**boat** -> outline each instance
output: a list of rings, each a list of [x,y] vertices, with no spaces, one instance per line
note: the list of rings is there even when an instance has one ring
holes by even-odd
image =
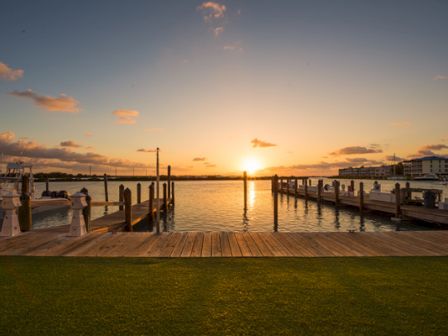
[[[32,164],[22,162],[18,162],[8,163],[6,167],[6,172],[0,175],[0,205],[4,196],[9,195],[14,192],[20,195],[26,190],[32,201],[33,213],[38,213],[65,208],[69,205],[69,200],[67,192],[63,191],[55,192],[44,191],[39,197],[36,193],[32,168]],[[27,186],[23,186],[23,180],[28,181],[29,185]],[[2,212],[0,208],[0,220],[2,217]],[[24,175],[28,177],[28,179],[24,179]]]
[[[439,179],[439,178],[436,174],[430,173],[419,176],[417,176],[413,178],[414,180],[421,181],[438,181]]]

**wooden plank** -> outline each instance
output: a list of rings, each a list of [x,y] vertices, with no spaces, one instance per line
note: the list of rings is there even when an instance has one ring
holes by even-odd
[[[274,256],[274,254],[267,244],[266,244],[260,236],[260,233],[258,232],[249,232],[250,235],[253,241],[254,241],[262,255],[263,256]]]
[[[186,241],[187,239],[187,232],[182,232],[181,235],[182,235],[180,240],[177,243],[171,255],[173,257],[180,257]]]
[[[202,248],[204,237],[204,233],[202,232],[196,232],[196,236],[194,241],[192,250],[191,255],[191,257],[200,257],[202,253]]]
[[[220,239],[222,252],[222,256],[225,257],[230,257],[232,256],[230,244],[227,232],[220,232]]]
[[[244,238],[244,233],[240,232],[235,232],[234,235],[239,246],[241,253],[243,257],[251,257],[252,255],[252,253],[245,239]]]
[[[244,232],[242,234],[251,252],[252,256],[256,257],[260,257],[263,256],[262,252],[261,252],[253,238],[251,236],[249,232]]]
[[[158,255],[161,257],[167,257],[171,256],[175,248],[179,242],[182,238],[182,233],[178,232],[172,232],[168,238],[168,239],[164,247],[160,250],[160,254]]]
[[[204,257],[210,257],[212,254],[212,243],[211,232],[205,232],[204,234],[202,250],[201,256]]]
[[[188,257],[191,255],[195,239],[196,239],[197,233],[198,232],[188,232],[185,244],[181,254],[181,257]]]
[[[211,242],[212,240],[211,249],[211,253],[213,257],[220,256],[222,256],[222,251],[220,237],[220,233],[218,232],[212,232],[211,235]]]
[[[147,255],[151,257],[158,257],[162,255],[163,251],[168,243],[172,234],[173,233],[161,232],[160,234],[156,235],[157,239],[156,243],[152,245],[152,247],[148,250]]]
[[[235,257],[241,257],[242,255],[241,251],[236,238],[234,232],[228,232],[228,235],[227,235],[229,242],[232,256]]]

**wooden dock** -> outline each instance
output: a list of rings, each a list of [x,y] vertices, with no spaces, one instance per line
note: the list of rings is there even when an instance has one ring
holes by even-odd
[[[431,209],[419,206],[401,203],[399,198],[398,203],[394,202],[386,202],[375,200],[369,200],[369,193],[363,192],[363,197],[353,195],[349,196],[339,191],[335,191],[327,192],[322,189],[322,185],[315,186],[301,185],[296,188],[292,187],[290,183],[291,179],[287,179],[288,183],[283,183],[281,177],[276,191],[273,181],[273,192],[277,192],[284,195],[309,199],[313,201],[330,203],[339,206],[347,206],[356,208],[360,211],[374,211],[386,214],[397,219],[412,219],[424,221],[430,223],[448,226],[448,210],[443,210],[435,208]]]
[[[165,232],[158,234],[150,232],[91,232],[81,237],[67,237],[68,226],[30,231],[15,237],[0,238],[0,255],[43,256],[137,257],[344,257],[385,256],[448,256],[448,231],[410,231],[388,232],[358,232],[354,233],[344,232],[309,233],[269,232]]]

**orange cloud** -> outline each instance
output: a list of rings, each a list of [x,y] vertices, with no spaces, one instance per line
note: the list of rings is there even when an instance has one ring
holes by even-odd
[[[78,144],[75,142],[71,140],[66,140],[68,141],[62,141],[60,144],[61,147],[66,147],[79,148],[83,146],[79,144]]]
[[[375,146],[369,148],[361,146],[348,146],[350,147],[345,147],[331,153],[329,154],[334,156],[341,155],[346,155],[361,154],[382,153],[383,151]]]
[[[155,149],[151,149],[139,148],[141,149],[137,149],[137,152],[152,153],[156,152],[156,150]]]
[[[203,2],[197,9],[202,12],[204,20],[204,21],[208,22],[214,19],[216,19],[223,18],[226,10],[226,6],[212,1],[206,1],[208,2]]]
[[[34,92],[30,89],[24,91],[14,91],[9,94],[23,98],[30,99],[39,107],[48,111],[53,112],[67,112],[74,113],[79,112],[78,102],[75,98],[68,96],[64,94],[60,94],[59,97],[43,96],[38,94]]]
[[[0,79],[14,81],[19,79],[23,77],[24,71],[23,69],[14,69],[8,66],[7,64],[0,62]]]
[[[112,112],[117,118],[116,123],[118,124],[127,125],[131,125],[136,123],[136,119],[139,115],[139,111],[135,110],[123,109],[119,109]]]
[[[206,158],[204,157],[196,157],[192,159],[194,160],[193,161],[197,162],[206,161]]]
[[[259,147],[262,148],[273,147],[278,146],[275,144],[260,140],[258,138],[254,138],[251,142],[252,143],[252,147],[255,148]]]

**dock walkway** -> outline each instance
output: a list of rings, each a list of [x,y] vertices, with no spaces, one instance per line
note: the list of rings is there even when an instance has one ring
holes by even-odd
[[[67,236],[68,226],[29,231],[15,237],[0,238],[0,255],[43,256],[138,257],[301,257],[384,256],[448,256],[448,231],[409,231],[387,232],[334,232],[312,233],[268,232],[164,232],[160,234],[149,232],[91,232],[82,237],[75,238]]]

